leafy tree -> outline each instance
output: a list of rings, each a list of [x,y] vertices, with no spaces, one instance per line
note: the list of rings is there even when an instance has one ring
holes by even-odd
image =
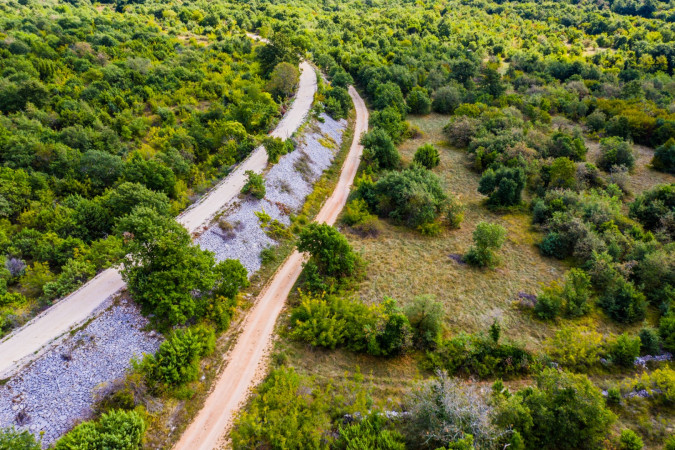
[[[648,230],[656,231],[659,227],[663,218],[671,216],[675,213],[675,183],[668,185],[658,185],[651,189],[640,194],[630,206],[630,216],[640,222]]]
[[[356,271],[357,256],[353,251],[347,239],[336,229],[330,225],[324,224],[311,223],[305,227],[299,235],[298,246],[298,250],[302,252],[307,252],[311,255],[311,260],[316,266],[320,274],[328,277],[339,278],[351,276]]]
[[[262,175],[256,173],[250,170],[245,172],[247,177],[247,181],[243,187],[240,193],[246,194],[250,194],[254,197],[260,200],[265,196],[266,192],[265,181]]]
[[[157,192],[163,192],[170,197],[175,197],[175,191],[176,177],[172,170],[155,159],[145,160],[138,156],[134,156],[125,165],[123,174],[124,178],[127,182],[143,184],[150,189]]]
[[[117,230],[131,236],[127,244],[130,253],[124,263],[122,274],[132,296],[142,307],[144,312],[154,314],[158,321],[174,325],[184,322],[195,314],[199,302],[194,294],[199,293],[204,294],[212,289],[216,280],[213,254],[191,244],[190,236],[184,228],[172,219],[160,216],[155,210],[147,208],[137,208],[134,212],[121,220]]]
[[[499,261],[496,251],[500,249],[506,238],[506,229],[500,225],[484,222],[480,222],[476,227],[473,233],[473,238],[474,244],[469,250],[465,256],[465,260],[471,264],[481,267],[495,267]]]
[[[146,425],[142,417],[135,411],[114,410],[105,414],[97,421],[89,421],[81,423],[57,441],[54,447],[57,450],[86,449],[102,449],[113,448],[123,450],[133,450],[140,449]]]
[[[642,439],[633,431],[629,429],[623,429],[620,436],[619,441],[619,448],[622,450],[641,450],[644,446]]]
[[[601,151],[601,155],[597,165],[604,170],[609,172],[614,166],[623,166],[630,170],[634,168],[636,158],[630,143],[618,137],[612,137],[608,138],[605,138],[600,141]]]
[[[386,131],[378,128],[376,128],[362,136],[361,143],[364,147],[364,158],[377,170],[384,169],[384,170],[397,168],[400,163],[400,156],[394,144],[392,139]]]
[[[266,137],[263,142],[270,163],[275,164],[278,162],[280,157],[288,153],[294,149],[292,140],[288,139],[289,140],[284,141],[279,138],[273,137]]]
[[[609,344],[609,353],[614,364],[625,367],[632,367],[636,357],[640,356],[640,338],[637,336],[632,337],[626,333],[621,333],[614,341]]]
[[[562,132],[557,132],[552,135],[547,154],[555,158],[565,157],[575,161],[583,161],[586,155],[587,149],[581,137],[574,137]]]
[[[435,297],[431,295],[422,295],[414,298],[412,303],[404,309],[414,333],[414,339],[417,346],[421,348],[432,347],[440,336],[443,328],[443,323],[444,311],[442,303],[435,300]]]
[[[148,207],[153,209],[162,215],[168,216],[170,209],[169,198],[163,193],[153,192],[142,184],[125,182],[113,189],[106,192],[102,199],[102,205],[110,210],[112,216],[117,217],[121,217],[131,213],[136,207]]]
[[[411,228],[415,228],[426,223],[432,223],[443,209],[446,196],[443,190],[438,176],[424,168],[417,166],[413,166],[400,172],[392,171],[384,173],[374,185],[371,199],[364,197],[367,202],[374,200],[369,206],[377,211],[380,216],[388,217]],[[365,189],[362,185],[359,192],[364,193]]]
[[[413,89],[408,95],[406,102],[411,113],[416,114],[425,115],[430,113],[431,109],[431,100],[427,92],[424,88],[418,86],[413,88]]]
[[[481,75],[480,86],[486,93],[496,98],[501,96],[506,90],[506,86],[503,84],[501,76],[497,70],[497,68],[492,65],[487,65],[481,69]]]
[[[432,144],[425,144],[418,148],[413,158],[413,162],[421,165],[430,170],[439,165],[440,162],[439,153],[435,146]]]
[[[246,269],[239,260],[231,259],[226,259],[215,266],[214,271],[216,274],[216,282],[214,294],[222,296],[231,299],[235,298],[239,291],[246,288],[250,285],[248,278],[248,274]]]
[[[671,351],[675,351],[675,312],[669,312],[660,318],[659,325],[659,333],[664,349]]]
[[[268,39],[268,44],[258,47],[256,53],[259,60],[263,73],[268,74],[272,72],[277,65],[283,62],[289,63],[293,66],[297,66],[299,62],[298,50],[292,42],[290,35],[290,31],[286,30],[277,30]]]
[[[640,355],[654,355],[659,354],[661,350],[660,347],[661,345],[659,336],[658,331],[652,328],[644,328],[639,331],[640,347]]]
[[[613,319],[622,323],[634,323],[644,319],[646,315],[647,305],[644,294],[638,291],[632,282],[620,278],[614,283],[609,286],[605,290],[600,296],[599,303],[605,312]]]
[[[653,167],[658,170],[669,173],[675,173],[675,138],[670,138],[668,141],[656,149],[652,162]]]
[[[402,121],[402,117],[398,110],[392,106],[389,106],[381,110],[373,111],[370,117],[369,124],[372,129],[380,129],[386,131],[387,133],[395,143],[400,143],[404,138],[407,131],[407,124]]]
[[[296,86],[299,80],[299,71],[295,66],[287,62],[281,62],[276,65],[270,76],[270,79],[267,85],[267,90],[271,93],[278,99],[284,99],[290,97],[293,93]]]
[[[550,168],[550,179],[549,186],[553,188],[557,188],[570,189],[575,187],[576,183],[575,174],[576,176],[576,166],[568,157],[559,157],[554,160]]]
[[[328,114],[335,119],[342,119],[347,117],[352,107],[352,100],[347,89],[337,86],[326,90],[325,95],[325,107]]]
[[[457,107],[462,103],[462,93],[456,86],[443,86],[434,92],[432,106],[435,112],[443,114],[452,114]]]
[[[596,448],[605,436],[611,424],[615,419],[615,415],[605,407],[605,402],[601,392],[585,375],[578,375],[547,368],[536,378],[537,386],[533,388],[526,388],[511,395],[506,391],[502,391],[499,396],[499,411],[497,423],[503,426],[511,425],[521,435],[528,449],[585,449]]]
[[[388,82],[382,84],[377,87],[374,93],[374,100],[373,105],[377,110],[382,110],[390,106],[396,109],[403,118],[405,118],[408,109],[402,93],[400,87],[396,84],[392,82]]]
[[[497,206],[513,206],[521,203],[521,196],[526,180],[524,172],[521,168],[515,168],[501,167],[496,171],[489,169],[484,172],[479,182],[479,186],[478,190],[481,194],[489,196],[488,203]]]

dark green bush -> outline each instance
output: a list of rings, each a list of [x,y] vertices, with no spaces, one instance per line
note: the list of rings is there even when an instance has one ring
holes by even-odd
[[[634,323],[644,319],[646,315],[647,305],[644,295],[636,289],[632,282],[623,279],[619,279],[613,283],[600,294],[599,304],[608,315],[613,319],[622,323]]]
[[[506,229],[500,225],[483,222],[477,224],[473,234],[474,245],[469,250],[464,258],[469,263],[481,267],[485,267],[494,268],[499,262],[499,258],[496,253],[501,247],[506,239]]]
[[[311,223],[304,228],[299,236],[297,248],[301,252],[308,252],[311,258],[310,261],[316,265],[319,273],[323,276],[338,279],[351,276],[355,273],[358,258],[352,249],[346,238],[335,228],[326,224]]]
[[[247,177],[247,181],[243,187],[240,193],[246,194],[250,194],[254,197],[258,199],[263,199],[266,193],[265,181],[262,175],[256,173],[250,170],[249,170],[244,173]]]
[[[658,170],[669,173],[675,173],[675,138],[670,138],[668,141],[656,149],[652,162],[653,167]]]
[[[426,90],[419,87],[415,87],[408,95],[406,102],[411,113],[425,115],[430,113],[431,109],[431,100]]]
[[[657,355],[661,352],[660,345],[661,347],[658,331],[652,328],[644,328],[639,331],[640,345],[640,355]]]
[[[482,194],[488,196],[488,204],[496,206],[512,206],[521,204],[521,196],[526,180],[524,172],[521,168],[515,168],[501,167],[496,171],[489,169],[484,172],[479,182],[479,186],[478,191]]]
[[[378,128],[376,128],[365,134],[362,138],[361,143],[364,147],[364,158],[368,163],[372,165],[375,170],[386,169],[396,169],[400,163],[400,156],[396,148],[392,139],[386,131]]]
[[[425,144],[418,148],[413,158],[413,162],[421,165],[426,168],[430,170],[439,165],[440,162],[439,153],[435,146],[432,144]]]
[[[105,414],[97,421],[88,421],[80,424],[57,441],[54,447],[55,450],[90,449],[109,449],[132,450],[140,449],[141,447],[146,425],[142,417],[135,411],[114,410]]]
[[[609,343],[609,354],[613,363],[623,367],[632,367],[636,357],[640,356],[640,339],[637,335],[632,337],[625,332],[617,337],[614,341]]]
[[[605,138],[600,141],[601,151],[601,155],[598,164],[600,168],[608,172],[614,167],[621,166],[625,167],[630,170],[634,169],[636,157],[630,143],[618,137],[611,137],[609,138]]]

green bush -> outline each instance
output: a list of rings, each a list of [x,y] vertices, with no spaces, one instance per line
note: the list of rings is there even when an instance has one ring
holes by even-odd
[[[392,139],[386,131],[377,127],[362,136],[361,143],[364,147],[364,160],[368,162],[375,170],[388,169],[396,169],[400,163],[400,156],[396,148]]]
[[[660,348],[661,344],[659,335],[657,330],[650,328],[644,328],[639,331],[640,345],[640,355],[656,355],[660,354],[661,349]]]
[[[484,172],[479,182],[478,192],[489,197],[488,204],[496,206],[509,206],[520,205],[522,192],[525,185],[526,180],[524,172],[521,168],[515,168],[501,167],[496,171],[489,169]]]
[[[675,183],[667,185],[665,184],[655,186],[651,189],[640,194],[630,205],[630,216],[640,222],[647,230],[656,231],[662,224],[662,219],[668,217],[672,217],[675,211]]]
[[[666,314],[662,316],[659,322],[659,333],[664,349],[671,352],[675,352],[675,311],[671,311]]]
[[[326,90],[325,95],[325,101],[324,101],[326,112],[335,120],[347,118],[352,107],[352,100],[346,88],[337,86]]]
[[[668,141],[656,149],[652,162],[653,167],[658,170],[669,173],[675,173],[675,138],[671,137]]]
[[[442,302],[436,300],[434,296],[430,295],[416,296],[411,304],[405,308],[405,313],[413,330],[413,338],[415,345],[419,348],[428,348],[434,346],[438,339],[440,338],[443,327],[443,319],[445,314]]]
[[[602,342],[602,335],[584,326],[565,326],[555,332],[554,336],[546,341],[547,354],[555,361],[562,366],[577,370],[584,370],[594,365],[599,362]]]
[[[635,287],[632,282],[621,279],[610,286],[600,295],[599,304],[608,315],[613,319],[622,323],[634,323],[644,319],[646,315],[647,303],[644,294],[638,291]]]
[[[443,86],[434,92],[432,106],[433,110],[438,113],[445,114],[452,114],[455,110],[462,102],[462,93],[456,86]]]
[[[633,431],[629,429],[623,429],[620,436],[619,441],[619,446],[620,450],[641,450],[644,446],[642,439]]]
[[[502,391],[495,400],[498,406],[497,424],[504,427],[510,426],[521,435],[528,449],[589,449],[599,447],[616,417],[605,405],[605,401],[600,390],[584,375],[577,375],[549,368],[543,370],[536,380],[536,387],[525,388],[511,395],[506,391]]]
[[[391,430],[387,429],[387,418],[376,412],[371,414],[359,421],[345,426],[340,426],[338,430],[339,437],[332,448],[346,450],[377,449],[382,450],[405,450],[405,445],[402,434],[395,430]]]
[[[437,216],[442,212],[447,197],[443,191],[440,179],[437,175],[419,166],[414,166],[399,172],[394,171],[384,173],[372,187],[372,194],[370,208],[378,213],[382,217],[388,217],[411,228],[416,228],[422,224],[434,222]],[[360,195],[368,202],[370,198]],[[358,192],[364,192],[361,185]]]
[[[310,261],[314,263],[322,276],[339,279],[353,275],[356,270],[358,259],[347,239],[335,228],[326,224],[311,223],[302,230],[299,236],[297,248],[301,252],[308,252],[311,258]]]
[[[367,203],[362,198],[356,198],[347,203],[342,214],[342,221],[347,225],[352,226],[361,224],[369,220],[372,216],[369,211]]]
[[[613,363],[623,367],[632,367],[636,357],[640,356],[640,338],[637,336],[632,337],[625,332],[617,337],[614,341],[609,343],[609,354]]]
[[[249,194],[258,199],[263,199],[266,193],[265,181],[262,175],[256,173],[248,169],[245,173],[247,180],[241,191],[242,194]]]
[[[494,268],[499,262],[499,258],[496,253],[502,246],[506,239],[506,229],[500,225],[484,222],[480,222],[476,227],[473,233],[473,238],[474,244],[463,258],[469,263],[481,267],[485,267]]]
[[[425,115],[430,113],[431,109],[431,100],[426,90],[420,87],[415,87],[408,95],[406,102],[411,113]]]
[[[614,167],[621,166],[625,167],[630,170],[634,169],[636,157],[633,150],[631,144],[618,137],[611,137],[600,140],[601,154],[598,164],[600,168],[608,172]]]
[[[13,450],[41,450],[42,447],[39,442],[35,439],[34,435],[27,430],[22,430],[20,431],[13,428],[0,428],[0,449]]]
[[[426,168],[430,170],[439,165],[440,162],[439,153],[435,146],[432,144],[425,144],[417,149],[413,159],[413,162],[421,165]]]
[[[163,342],[155,355],[147,355],[142,363],[142,369],[151,384],[157,383],[171,387],[175,387],[197,379],[199,372],[199,361],[201,357],[212,353],[215,347],[215,334],[213,329],[203,326],[199,326],[188,329],[179,329],[172,333],[167,340]]]
[[[445,222],[448,227],[452,229],[459,229],[464,219],[465,210],[465,206],[454,196],[450,195],[446,203],[445,208]]]
[[[114,410],[105,414],[97,421],[89,421],[80,424],[57,441],[54,447],[55,450],[90,449],[109,449],[132,450],[140,449],[146,425],[142,417],[135,411]]]

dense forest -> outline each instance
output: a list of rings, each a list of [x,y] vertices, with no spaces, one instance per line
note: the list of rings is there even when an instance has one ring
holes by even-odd
[[[426,0],[295,0],[223,2],[126,1],[90,4],[88,0],[40,4],[34,0],[10,1],[1,5],[0,159],[0,333],[6,332],[105,268],[122,261],[130,293],[168,337],[157,353],[137,363],[134,374],[153,395],[184,400],[201,371],[200,359],[214,353],[217,335],[225,331],[249,280],[238,261],[215,262],[171,219],[264,141],[270,154],[292,150],[263,137],[288,105],[301,56],[315,63],[326,77],[314,106],[336,118],[348,117],[351,105],[346,87],[354,84],[368,101],[370,120],[358,177],[337,228],[298,221],[277,233],[310,257],[280,323],[271,371],[237,420],[230,435],[233,448],[625,449],[675,448],[675,128],[675,1],[654,0]],[[92,421],[78,425],[55,448],[75,448],[89,438],[104,447],[115,440],[135,449],[166,430],[127,387]],[[264,198],[264,178],[250,173],[246,193]],[[0,436],[0,442],[31,442],[29,434],[11,430]],[[167,290],[164,275],[182,280]],[[268,39],[254,45],[247,31]]]

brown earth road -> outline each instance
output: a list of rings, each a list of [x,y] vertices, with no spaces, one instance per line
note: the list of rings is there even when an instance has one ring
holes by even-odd
[[[0,379],[8,377],[58,343],[67,332],[83,323],[105,304],[106,300],[126,287],[119,270],[111,268],[102,272],[79,289],[67,296],[20,328],[0,340]],[[204,197],[184,211],[175,219],[191,233],[197,231],[228,203],[238,196],[247,179],[245,173],[248,169],[261,174],[267,165],[267,153],[263,146],[259,146],[226,177]],[[300,65],[301,72],[298,91],[291,107],[270,135],[284,139],[290,137],[302,124],[311,107],[317,87],[316,73],[309,63],[303,61]]]
[[[245,319],[241,333],[227,358],[227,362],[199,413],[183,434],[174,448],[178,450],[203,450],[219,448],[224,445],[223,440],[229,430],[238,411],[245,402],[251,390],[265,375],[269,350],[273,341],[275,324],[289,294],[302,270],[302,264],[306,259],[305,255],[295,251],[287,258],[258,298],[254,306]],[[350,86],[349,91],[355,105],[356,113],[354,136],[348,155],[343,165],[338,183],[334,191],[322,207],[315,220],[320,223],[334,224],[346,201],[359,165],[363,148],[359,143],[361,135],[368,129],[368,112],[364,102],[354,88]]]

